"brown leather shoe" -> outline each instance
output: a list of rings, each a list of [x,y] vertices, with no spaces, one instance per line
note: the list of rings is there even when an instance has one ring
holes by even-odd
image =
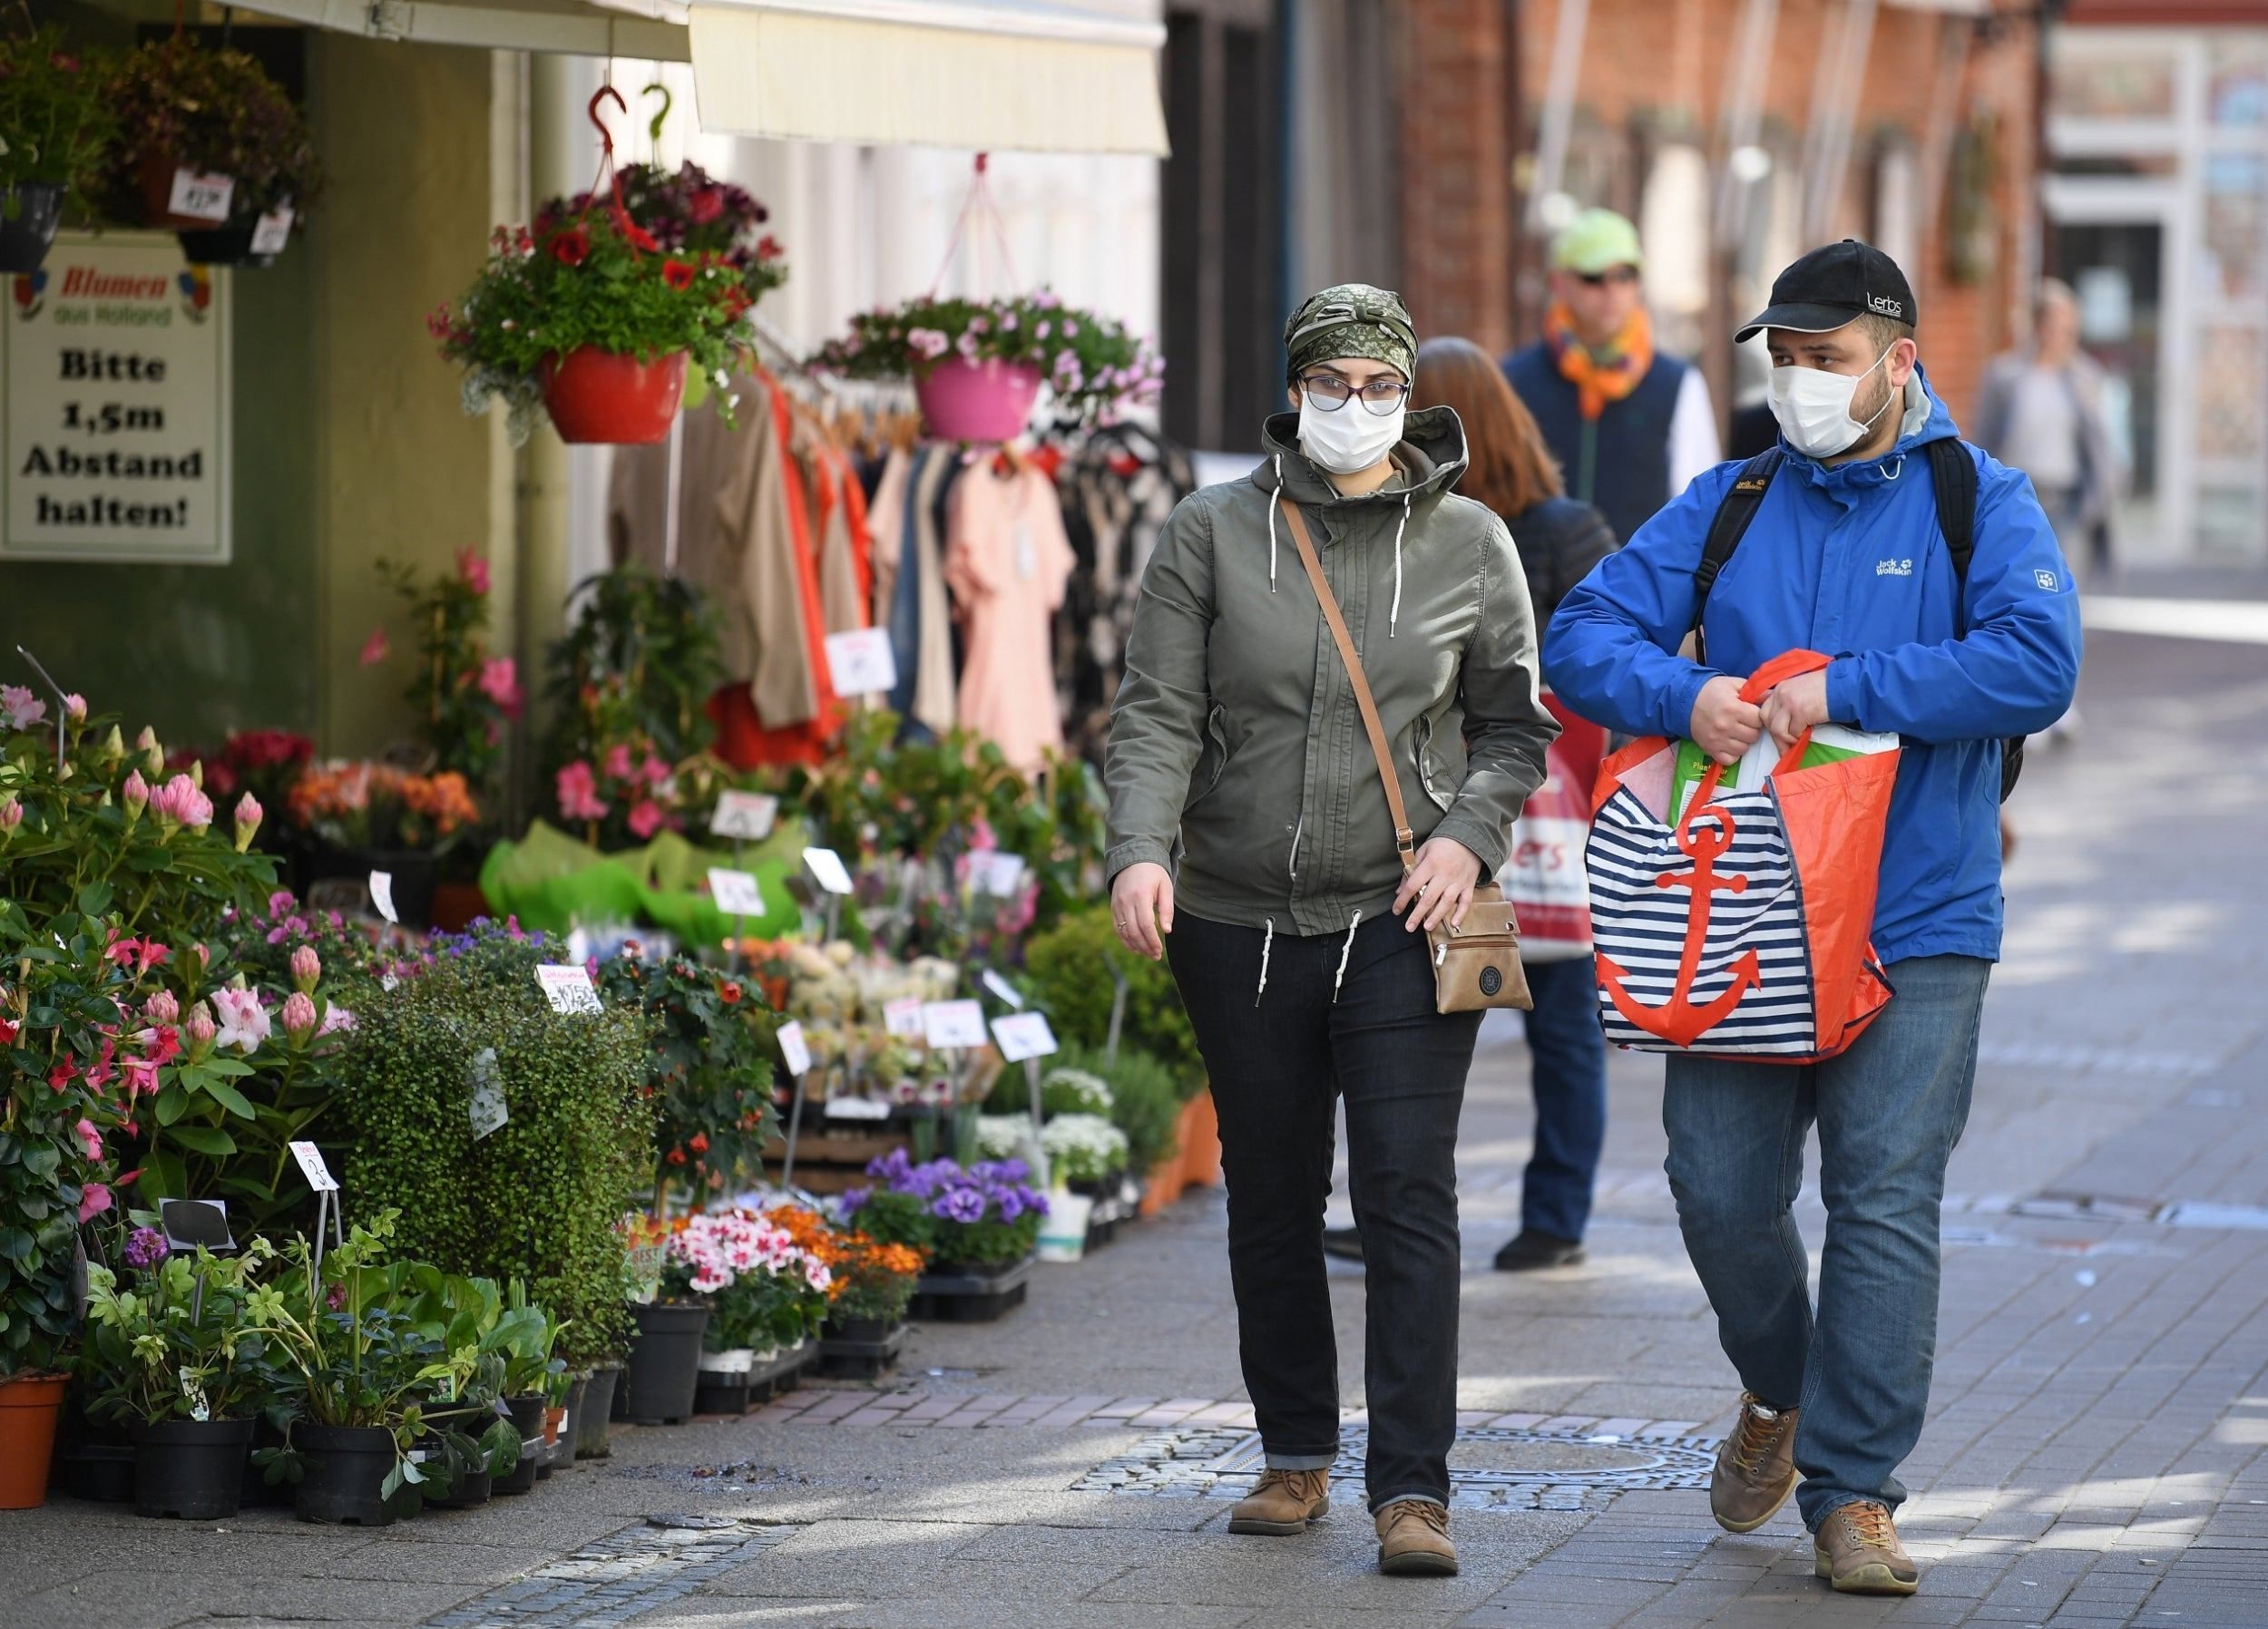
[[[1327,1470],[1287,1470],[1270,1468],[1264,1471],[1252,1494],[1237,1503],[1232,1510],[1227,1530],[1237,1535],[1292,1536],[1305,1532],[1309,1524],[1329,1513]]]
[[[1918,1591],[1918,1567],[1901,1546],[1889,1510],[1875,1501],[1857,1501],[1836,1507],[1823,1522],[1814,1537],[1815,1573],[1830,1580],[1833,1590],[1843,1593],[1908,1595]]]
[[[1447,1576],[1458,1574],[1457,1550],[1448,1536],[1448,1511],[1444,1507],[1425,1500],[1405,1499],[1388,1504],[1377,1515],[1374,1521],[1380,1540],[1379,1571],[1391,1575]]]
[[[1734,1533],[1748,1533],[1761,1527],[1777,1512],[1794,1490],[1798,1478],[1791,1458],[1798,1415],[1796,1409],[1772,1410],[1751,1393],[1743,1392],[1737,1426],[1719,1448],[1710,1488],[1711,1510],[1721,1527]]]

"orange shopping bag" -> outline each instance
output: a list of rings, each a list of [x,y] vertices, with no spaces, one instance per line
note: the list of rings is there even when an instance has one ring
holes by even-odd
[[[1602,1022],[1608,1039],[1627,1048],[1799,1063],[1832,1057],[1847,1048],[1892,996],[1869,941],[1885,823],[1901,755],[1894,748],[1804,766],[1809,731],[1779,761],[1762,787],[1719,794],[1724,766],[1712,763],[1681,811],[1673,808],[1676,744],[1657,736],[1638,740],[1602,763],[1594,795],[1594,824],[1587,852]],[[1778,682],[1827,667],[1830,657],[1795,649],[1768,662],[1744,684],[1742,697],[1755,705]]]

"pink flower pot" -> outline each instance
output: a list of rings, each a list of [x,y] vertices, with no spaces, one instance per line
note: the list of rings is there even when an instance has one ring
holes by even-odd
[[[539,372],[546,409],[562,440],[572,444],[651,444],[665,440],[683,398],[688,356],[679,351],[646,362],[631,356],[583,347],[562,356],[546,357]]]
[[[1041,376],[1036,367],[990,358],[976,363],[955,356],[935,365],[915,385],[922,413],[933,435],[943,440],[1000,444],[1019,435],[1027,428]]]

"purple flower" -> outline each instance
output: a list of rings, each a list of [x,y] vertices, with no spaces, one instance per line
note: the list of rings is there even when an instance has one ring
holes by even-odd
[[[1021,1194],[1015,1190],[1009,1190],[998,1195],[994,1202],[997,1205],[1000,1220],[1004,1223],[1013,1223],[1023,1214],[1026,1207]]]
[[[122,1251],[126,1265],[138,1269],[152,1268],[163,1261],[170,1253],[170,1248],[164,1236],[159,1230],[145,1226],[134,1229]]]
[[[948,1190],[933,1202],[930,1208],[934,1214],[949,1221],[967,1224],[978,1223],[983,1219],[987,1208],[982,1195],[969,1187],[957,1186]]]
[[[861,1187],[846,1191],[841,1197],[840,1207],[846,1216],[853,1214],[866,1205],[871,1195],[871,1189]]]

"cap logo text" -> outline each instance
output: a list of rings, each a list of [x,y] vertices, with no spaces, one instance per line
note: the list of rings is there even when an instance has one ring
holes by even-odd
[[[1893,298],[1870,295],[1867,298],[1868,308],[1875,314],[1903,321],[1905,317],[1903,303]]]

